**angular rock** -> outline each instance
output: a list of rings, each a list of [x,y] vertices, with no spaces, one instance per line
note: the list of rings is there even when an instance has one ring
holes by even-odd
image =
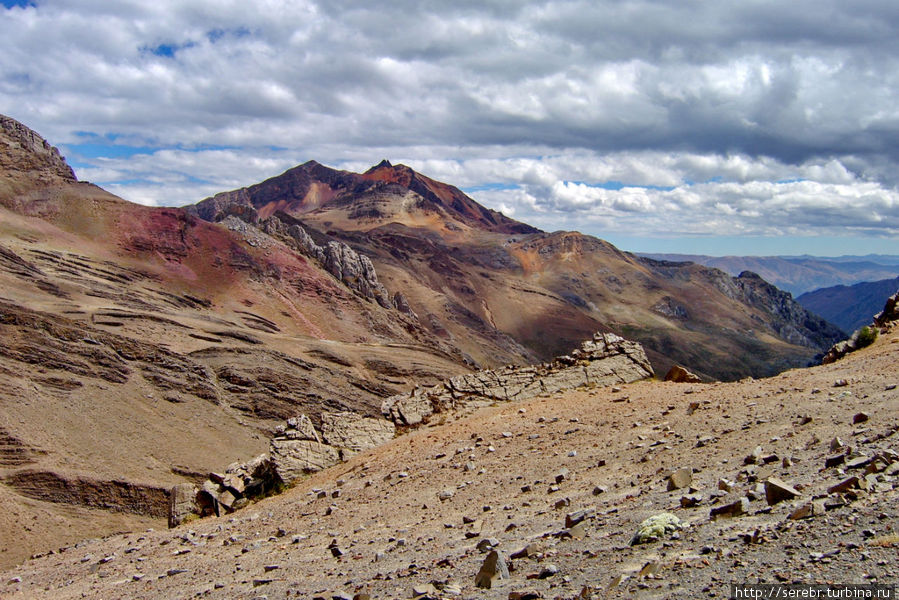
[[[852,476],[832,486],[827,489],[828,494],[843,493],[853,489],[859,489],[861,486],[861,480],[857,476]]]
[[[823,515],[826,511],[825,500],[816,500],[804,504],[795,509],[788,517],[791,520],[798,520]]]
[[[378,446],[394,438],[396,434],[396,429],[393,422],[383,418],[367,417],[354,412],[344,411],[339,413],[323,412],[321,416],[322,420],[321,432],[324,443],[339,449],[344,460],[361,451]]]
[[[338,450],[331,446],[308,440],[273,439],[270,444],[270,452],[275,471],[282,481],[289,484],[307,474],[319,471],[334,465],[340,461],[340,456]]]
[[[686,508],[690,508],[698,505],[702,502],[703,498],[702,494],[694,493],[696,494],[688,494],[681,497],[680,502],[681,507]]]
[[[674,364],[669,370],[665,376],[664,381],[679,383],[700,383],[702,382],[701,378],[680,365]]]
[[[169,497],[169,504],[168,525],[171,529],[181,524],[184,520],[190,516],[199,514],[199,507],[197,503],[198,488],[194,485],[189,483],[181,483],[176,485],[170,490]]]
[[[710,518],[714,520],[725,517],[731,518],[743,515],[749,513],[749,500],[745,497],[725,505],[714,507],[710,510]]]
[[[569,529],[580,523],[586,519],[591,518],[595,516],[595,509],[590,508],[567,513],[565,521],[565,527]]]
[[[800,496],[800,492],[794,488],[779,479],[770,476],[765,482],[764,487],[766,501],[769,505],[773,505],[783,501],[792,499]]]
[[[475,578],[475,584],[477,588],[491,589],[495,581],[510,578],[508,568],[502,554],[496,550],[491,550],[488,554]]]
[[[533,557],[540,553],[542,550],[540,545],[532,542],[528,544],[523,548],[511,554],[510,557],[514,559]]]
[[[825,458],[825,468],[832,468],[844,463],[846,458],[844,454],[839,454],[835,455],[832,455]]]
[[[685,468],[687,467],[678,469],[669,475],[667,486],[668,491],[671,491],[687,487],[692,483],[692,478],[693,472],[691,468]]]

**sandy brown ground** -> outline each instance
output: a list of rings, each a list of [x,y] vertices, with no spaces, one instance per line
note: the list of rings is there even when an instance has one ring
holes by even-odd
[[[415,431],[304,481],[284,495],[264,500],[228,517],[196,521],[170,531],[147,531],[80,543],[2,574],[1,598],[247,598],[322,597],[365,592],[376,598],[411,598],[415,587],[433,582],[447,598],[507,598],[511,592],[533,590],[547,598],[632,597],[659,598],[728,597],[730,582],[899,583],[899,470],[897,462],[877,475],[878,489],[811,519],[790,522],[786,515],[813,497],[839,500],[825,489],[852,474],[823,465],[835,435],[863,456],[899,450],[898,332],[894,333],[832,365],[791,371],[770,379],[724,384],[637,383],[484,408],[457,420]],[[757,446],[779,458],[768,466],[771,474],[801,489],[802,497],[769,507],[763,496],[751,501],[749,515],[712,522],[709,509],[745,495],[757,485],[748,480],[744,459]],[[482,538],[495,538],[506,557],[533,541],[540,547],[536,556],[511,560],[512,577],[489,590],[475,589],[473,580],[485,556],[475,546]],[[675,538],[632,547],[628,542],[641,520],[665,510],[674,513],[686,526]],[[679,507],[686,490],[666,491],[666,475],[677,467],[691,467],[702,502],[694,508]],[[595,508],[583,539],[560,538],[568,511]],[[730,495],[712,501],[719,477],[738,482]],[[559,572],[544,579],[532,579],[553,564]],[[553,493],[549,489],[563,468],[569,473]],[[867,413],[869,420],[853,425],[854,414]],[[338,547],[343,555],[335,558],[328,546]],[[442,490],[452,491],[447,500],[437,498]]]

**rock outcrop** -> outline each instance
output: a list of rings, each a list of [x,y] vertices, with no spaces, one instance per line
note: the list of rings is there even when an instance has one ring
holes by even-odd
[[[426,421],[434,413],[446,411],[473,401],[509,401],[526,399],[542,394],[549,394],[586,385],[605,385],[630,382],[654,376],[653,371],[641,345],[609,333],[596,333],[592,340],[584,342],[580,348],[547,364],[523,367],[507,367],[496,370],[485,370],[457,376],[435,387],[427,389],[418,388],[407,394],[390,397],[382,404],[382,412],[397,425],[416,426]]]
[[[267,496],[305,476],[347,460],[357,453],[384,443],[395,436],[396,430],[393,422],[377,417],[368,417],[348,411],[321,413],[321,429],[316,428],[311,419],[304,414],[290,419],[276,429],[276,435],[270,442],[269,453],[260,455],[246,463],[234,463],[228,466],[224,473],[212,473],[199,489],[191,484],[177,484],[169,492],[169,527],[175,527],[194,515],[201,516],[228,513],[246,506],[250,501]]]
[[[698,376],[680,365],[673,365],[667,373],[664,379],[666,381],[678,383],[701,383],[702,379]]]
[[[16,120],[4,115],[0,115],[0,170],[12,170],[23,173],[29,173],[33,175],[57,177],[70,182],[76,181],[75,174],[56,148],[51,145],[42,137],[34,131]]]
[[[883,328],[887,328],[899,320],[899,292],[897,292],[889,297],[886,302],[883,311],[874,316],[874,324],[878,327]]]
[[[216,195],[199,204],[186,207],[187,211],[209,222],[222,222],[234,217],[266,234],[286,242],[303,254],[317,261],[325,270],[352,290],[365,298],[376,302],[384,308],[395,308],[407,314],[414,315],[403,297],[398,303],[381,283],[371,260],[366,256],[357,252],[346,244],[332,240],[320,246],[295,218],[278,214],[262,219],[251,203],[245,189]]]
[[[821,360],[822,364],[828,364],[836,361],[854,351],[871,344],[879,332],[889,331],[899,319],[899,291],[888,298],[882,311],[873,317],[872,325],[865,326],[854,332],[851,337],[835,344],[825,353]]]

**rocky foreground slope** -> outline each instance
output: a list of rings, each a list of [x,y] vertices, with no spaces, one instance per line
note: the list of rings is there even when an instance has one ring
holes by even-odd
[[[299,482],[293,489],[226,517],[191,521],[173,530],[145,531],[69,545],[3,574],[0,591],[4,598],[413,598],[727,598],[730,583],[896,583],[899,512],[899,331],[888,323],[877,342],[830,365],[786,372],[770,379],[708,384],[680,384],[648,381],[553,394],[484,408],[461,418],[423,427]],[[645,519],[663,513],[673,526],[657,538],[634,539]],[[475,580],[490,555],[506,564],[508,579],[485,573],[478,588]]]

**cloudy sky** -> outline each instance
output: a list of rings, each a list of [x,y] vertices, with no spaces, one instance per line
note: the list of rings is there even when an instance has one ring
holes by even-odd
[[[892,0],[724,0],[618,1],[408,0],[120,0],[3,0],[0,9],[0,111],[29,125],[62,149],[79,176],[138,203],[181,206],[221,191],[255,183],[309,159],[358,172],[386,158],[462,188],[481,203],[547,230],[574,229],[602,237],[630,250],[734,254],[899,254],[899,4]]]

